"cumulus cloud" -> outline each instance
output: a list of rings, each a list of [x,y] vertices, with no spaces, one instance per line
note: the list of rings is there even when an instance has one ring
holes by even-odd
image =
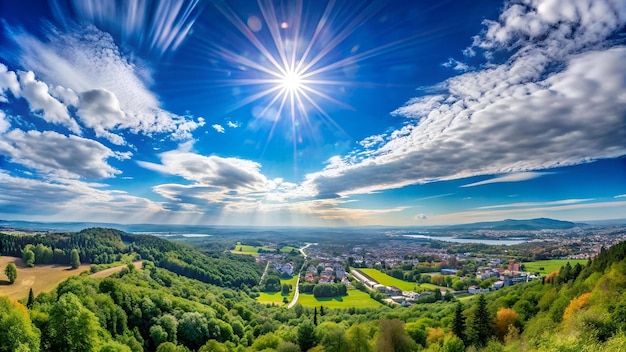
[[[17,128],[4,135],[0,143],[0,153],[8,157],[10,161],[38,171],[46,175],[63,178],[108,178],[120,173],[120,171],[107,164],[106,159],[113,157],[121,159],[128,158],[129,154],[115,153],[105,146],[96,141],[72,135],[66,136],[53,131],[31,131],[25,132]]]
[[[28,33],[11,30],[12,40],[21,48],[19,60],[22,66],[28,68],[50,86],[55,87],[49,91],[68,105],[76,105],[83,114],[78,114],[82,122],[90,126],[105,122],[96,133],[117,144],[121,144],[121,138],[118,133],[125,130],[150,135],[156,133],[169,133],[176,139],[191,138],[191,131],[199,125],[189,117],[180,116],[161,109],[159,99],[146,87],[151,80],[149,72],[122,54],[109,34],[90,26],[85,28],[71,27],[72,32],[65,33],[53,28],[49,28],[47,41],[41,41]],[[107,118],[98,118],[93,112],[104,111]],[[71,92],[75,92],[80,98],[77,103]]]
[[[452,58],[449,58],[446,62],[441,65],[444,67],[450,68],[457,71],[465,72],[470,70],[470,67],[466,64]]]
[[[426,220],[429,218],[424,214],[418,214],[414,216],[414,219],[420,221]]]
[[[6,115],[4,111],[0,110],[0,134],[4,133],[4,132],[8,131],[11,125],[7,118],[6,119]]]
[[[213,124],[211,127],[217,131],[219,133],[225,133],[225,131],[224,127],[219,124]]]
[[[368,151],[366,158],[354,159],[351,155],[333,161],[324,170],[307,175],[305,184],[320,194],[348,195],[402,187],[407,185],[485,175],[503,175],[514,173],[529,176],[528,172],[588,162],[599,159],[619,157],[626,154],[626,65],[626,47],[609,42],[607,38],[626,24],[626,7],[623,1],[573,1],[558,8],[547,6],[558,2],[513,1],[508,3],[498,21],[487,21],[485,32],[474,39],[473,51],[483,51],[491,61],[508,54],[503,62],[490,61],[481,69],[455,76],[436,87],[439,94],[420,96],[393,112],[407,118],[407,125],[393,132],[374,150]],[[363,140],[362,146],[369,146],[376,138]]]
[[[0,62],[0,102],[9,102],[5,92],[10,91],[14,97],[19,97],[20,93],[20,87],[15,72],[9,71],[5,65]]]
[[[49,94],[48,87],[45,83],[35,79],[35,74],[31,71],[19,73],[19,79],[21,86],[21,94],[28,102],[31,112],[36,113],[41,112],[40,117],[50,123],[63,125],[69,128],[73,132],[77,134],[81,134],[81,129],[75,120],[71,118],[66,107]]]
[[[234,122],[229,120],[227,122],[227,126],[231,128],[238,128],[242,125],[237,121]]]
[[[224,158],[216,156],[204,156],[188,151],[189,145],[186,145],[179,149],[160,153],[161,164],[150,163],[143,161],[137,161],[140,166],[156,171],[168,174],[180,176],[190,181],[193,181],[201,185],[216,187],[227,190],[235,190],[241,192],[250,192],[267,190],[269,182],[267,178],[260,172],[261,164],[252,161],[236,158]]]
[[[517,182],[525,181],[534,179],[542,176],[548,174],[552,174],[549,172],[519,172],[517,173],[513,173],[500,176],[490,179],[473,183],[460,186],[461,187],[473,187],[488,184],[498,183]]]

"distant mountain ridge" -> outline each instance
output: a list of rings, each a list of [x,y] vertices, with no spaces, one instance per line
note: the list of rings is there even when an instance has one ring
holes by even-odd
[[[570,229],[575,227],[588,226],[587,224],[558,220],[547,218],[538,218],[534,219],[519,220],[511,219],[507,219],[500,221],[486,222],[482,222],[454,225],[445,227],[446,230],[531,230],[554,229]]]

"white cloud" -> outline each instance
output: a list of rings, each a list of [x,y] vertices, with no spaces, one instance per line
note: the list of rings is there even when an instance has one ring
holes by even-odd
[[[0,110],[0,134],[2,134],[7,131],[8,131],[11,125],[11,124],[6,117],[6,115],[4,111]]]
[[[116,133],[126,130],[138,134],[170,133],[176,139],[191,138],[191,131],[198,126],[191,118],[177,115],[162,109],[159,100],[145,85],[151,81],[148,71],[121,54],[112,37],[92,26],[84,28],[70,27],[74,29],[74,33],[63,33],[53,28],[49,29],[47,41],[43,42],[24,32],[11,31],[13,40],[21,49],[20,64],[33,71],[50,86],[55,87],[50,90],[68,105],[76,104],[69,90],[77,93],[81,98],[77,106],[84,113],[79,115],[82,121],[92,126],[105,122],[96,133],[120,145],[121,137]],[[106,112],[107,118],[99,118],[87,112],[94,109]]]
[[[488,206],[478,207],[475,209],[487,209],[508,208],[516,208],[535,207],[542,206],[563,205],[574,204],[592,201],[595,199],[590,198],[588,199],[569,199],[556,201],[544,202],[523,202],[504,204]]]
[[[87,183],[76,180],[67,180],[45,181],[11,176],[7,173],[0,170],[0,197],[0,214],[19,214],[21,220],[33,216],[32,220],[56,220],[60,218],[66,221],[95,221],[125,223],[143,223],[148,222],[161,223],[171,221],[170,214],[160,204],[147,199],[133,196],[121,191],[103,190],[106,185]]]
[[[105,160],[111,157],[122,158],[128,158],[128,154],[117,154],[98,142],[73,135],[65,136],[53,131],[31,131],[25,132],[19,129],[15,129],[2,136],[4,137],[0,141],[0,153],[9,157],[12,162],[19,164],[57,178],[109,178],[121,172],[109,165]]]
[[[15,72],[9,71],[5,65],[0,62],[0,102],[7,102],[8,100],[6,93],[8,90],[12,93],[14,97],[20,97],[20,88]]]
[[[613,197],[615,198],[626,198],[626,194],[620,194],[622,195],[617,195]]]
[[[81,129],[75,120],[71,118],[65,106],[49,94],[48,87],[44,82],[36,80],[33,71],[27,72],[19,72],[19,79],[21,86],[21,95],[28,101],[31,112],[36,113],[41,112],[40,116],[46,121],[50,123],[63,125],[69,128],[73,132],[77,134],[81,134]]]
[[[498,183],[517,182],[525,181],[534,179],[552,173],[548,172],[517,172],[496,177],[486,180],[464,185],[459,187],[473,187],[488,184]]]
[[[229,120],[227,122],[227,126],[231,128],[238,128],[242,125],[238,122],[234,122]]]
[[[213,124],[211,127],[217,131],[219,133],[225,133],[225,131],[224,127],[219,124]]]
[[[307,175],[304,184],[320,194],[348,195],[402,187],[407,185],[485,175],[501,175],[499,181],[534,175],[527,172],[584,163],[604,158],[615,158],[626,154],[626,87],[626,47],[607,42],[606,38],[626,24],[626,7],[623,2],[597,0],[588,9],[581,7],[573,21],[569,23],[567,12],[559,13],[556,20],[541,17],[542,25],[534,24],[537,2],[529,2],[525,8],[514,1],[507,4],[500,22],[486,22],[487,29],[483,35],[476,37],[473,50],[484,50],[510,56],[502,63],[490,63],[481,69],[456,76],[436,87],[439,94],[416,97],[394,113],[408,118],[406,126],[391,133],[384,143],[367,153],[364,159],[354,159],[351,155],[335,160],[322,171]],[[362,143],[370,145],[371,136]],[[608,11],[595,11],[604,8]]]
[[[429,218],[424,214],[416,214],[414,217],[414,219],[420,221],[426,220]]]
[[[471,68],[466,64],[452,58],[449,58],[448,61],[442,64],[443,67],[451,68],[457,71],[465,72],[470,70]]]
[[[189,144],[175,150],[160,153],[161,164],[138,161],[140,166],[156,171],[168,174],[180,176],[187,180],[196,182],[198,185],[217,187],[228,190],[235,190],[239,192],[245,192],[264,191],[268,189],[269,181],[260,171],[261,165],[253,161],[236,158],[224,158],[216,156],[203,156],[189,151],[190,145]]]

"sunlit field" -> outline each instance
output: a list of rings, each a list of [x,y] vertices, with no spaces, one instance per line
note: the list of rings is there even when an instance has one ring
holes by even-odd
[[[352,287],[349,287],[347,296],[328,298],[316,298],[311,294],[307,293],[307,294],[300,293],[298,301],[298,304],[308,307],[322,306],[332,308],[373,308],[381,306],[382,304],[370,298],[369,294],[358,290]]]
[[[568,262],[573,266],[579,263],[584,266],[587,262],[587,260],[565,259],[555,259],[553,260],[546,260],[524,263],[525,271],[533,273],[539,272],[541,274],[548,274],[554,271],[558,270]]]
[[[37,265],[31,268],[27,267],[22,259],[13,257],[0,256],[0,267],[2,270],[0,273],[0,296],[7,296],[12,299],[23,299],[28,297],[29,289],[32,288],[35,295],[52,290],[61,282],[71,276],[78,275],[82,272],[90,269],[90,266],[85,264],[76,269],[70,269],[70,267],[65,265]],[[4,273],[4,268],[10,263],[15,263],[17,270],[17,278],[15,282],[10,285]]]
[[[285,296],[279,291],[274,293],[262,292],[260,294],[258,298],[257,296],[257,301],[264,304],[270,304],[283,305],[284,303],[283,301],[284,297],[287,297],[287,302],[291,302],[293,298],[297,280],[297,276],[294,276],[290,279],[281,279],[281,284],[292,284],[292,289],[289,294],[290,295]]]
[[[256,257],[259,256],[259,250],[261,249],[265,251],[275,251],[275,249],[267,247],[261,247],[246,245],[242,245],[238,242],[235,249],[230,252],[236,254],[242,254],[251,255]],[[292,251],[298,251],[298,249],[294,247],[288,246],[283,246],[280,250],[281,253],[288,253]]]

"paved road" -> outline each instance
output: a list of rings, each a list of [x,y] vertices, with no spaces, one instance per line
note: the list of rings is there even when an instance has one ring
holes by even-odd
[[[270,261],[268,259],[266,266],[262,275],[259,282],[259,285],[260,287],[267,273],[269,265],[270,265]]]
[[[293,307],[297,303],[299,296],[299,286],[300,274],[306,264],[307,255],[303,250],[316,243],[307,243],[304,247],[300,248],[300,251],[304,257],[304,261],[302,266],[300,270],[297,273],[298,277],[295,289],[295,293],[293,298],[292,300],[287,307],[289,309]]]

